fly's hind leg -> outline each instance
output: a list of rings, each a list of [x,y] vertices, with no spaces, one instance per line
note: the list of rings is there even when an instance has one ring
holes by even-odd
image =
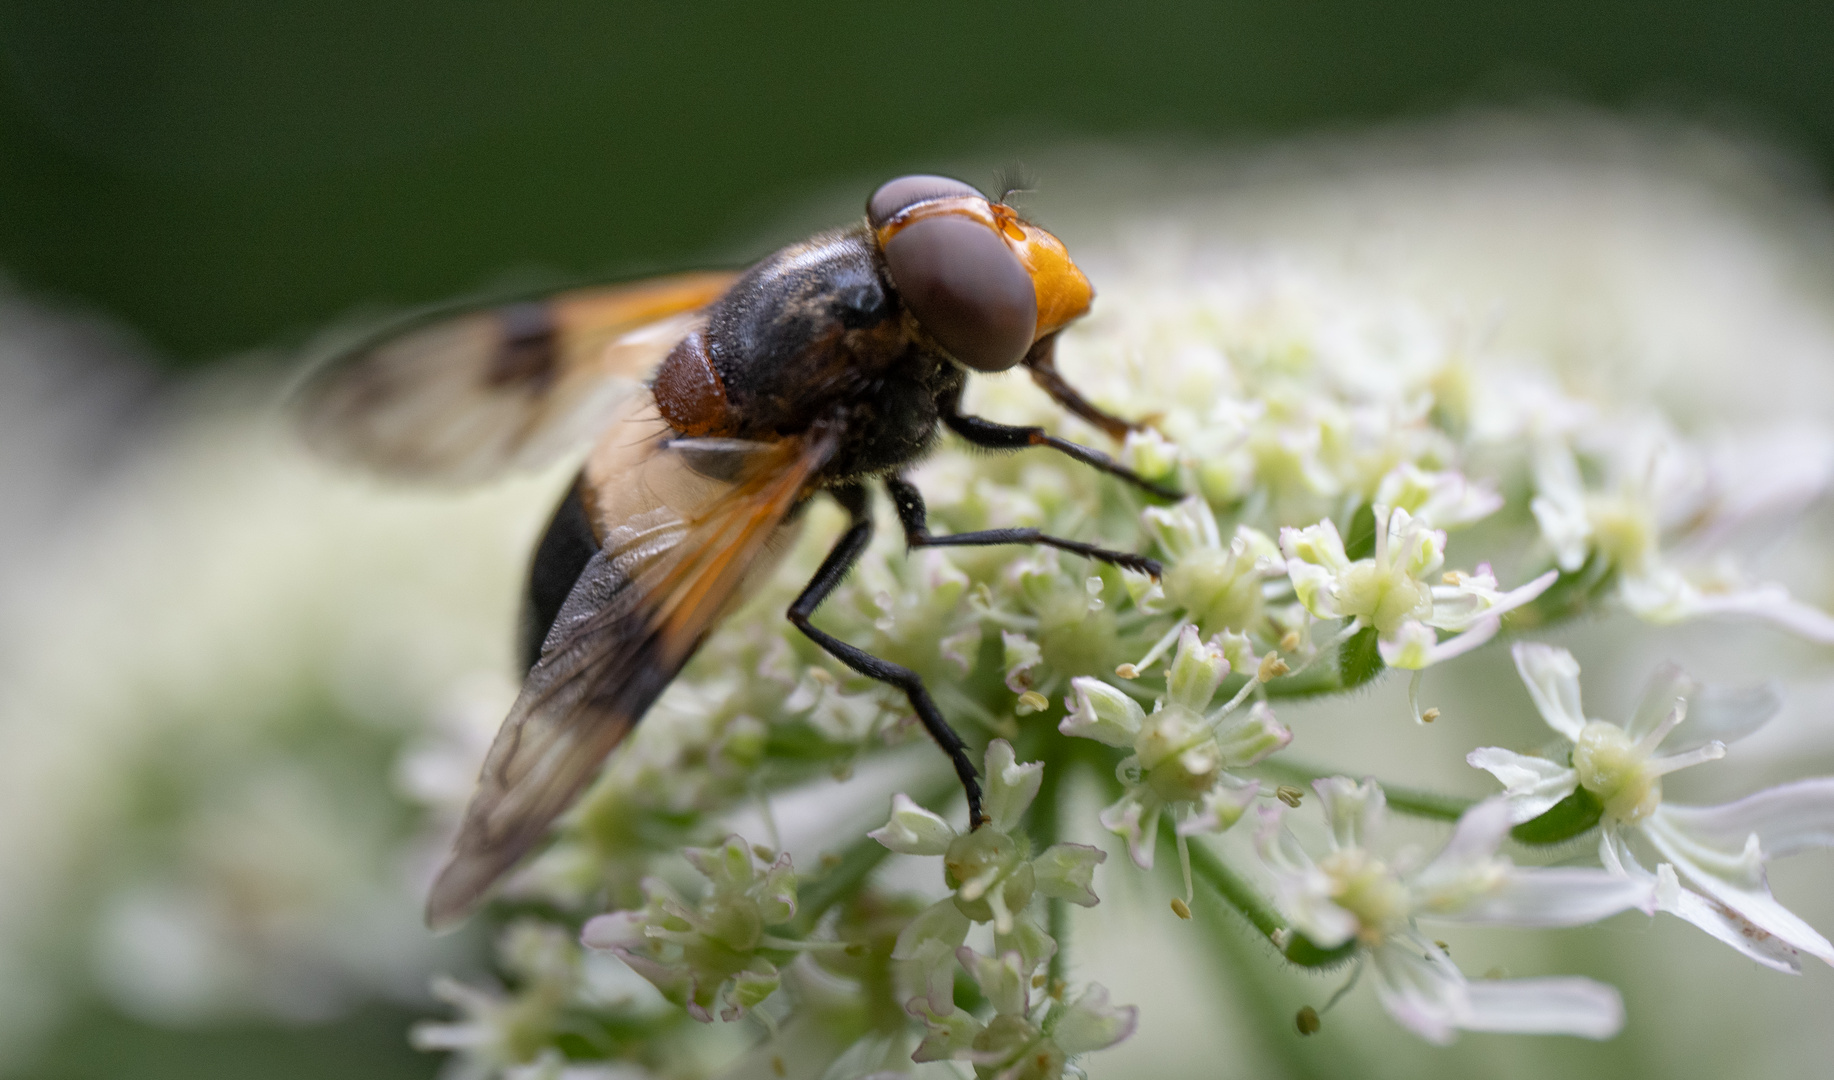
[[[851,524],[786,614],[792,624],[831,655],[856,672],[903,690],[926,730],[948,756],[965,790],[969,808],[971,828],[978,828],[984,821],[978,776],[962,737],[951,727],[929,695],[917,673],[874,656],[811,625],[812,614],[852,568],[872,537],[873,527],[867,491],[858,485],[832,489],[831,494],[851,516]]]
[[[1161,577],[1162,567],[1157,560],[1131,553],[1112,550],[1074,540],[1049,535],[1030,527],[984,530],[940,536],[933,536],[927,529],[927,512],[921,492],[902,476],[888,476],[885,482],[894,502],[909,547],[974,546],[1005,544],[1040,544],[1148,574],[1156,578]]]

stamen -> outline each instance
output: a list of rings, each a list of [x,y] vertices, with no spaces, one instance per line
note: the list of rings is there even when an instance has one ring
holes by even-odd
[[[1386,507],[1376,507],[1374,516],[1375,544],[1374,560],[1378,566],[1386,568],[1388,564],[1389,530],[1389,522],[1393,512]]]
[[[1708,761],[1717,760],[1725,756],[1726,748],[1723,742],[1715,740],[1690,752],[1649,760],[1643,767],[1648,775],[1659,776]]]
[[[1354,966],[1348,979],[1332,996],[1322,1010],[1318,1010],[1321,1014],[1330,1011],[1357,983],[1365,965],[1360,960]]]
[[[1316,645],[1311,655],[1295,668],[1291,669],[1288,674],[1297,675],[1305,671],[1322,657],[1326,655],[1337,645],[1346,640],[1367,625],[1359,615],[1352,619],[1328,639]]]
[[[1231,700],[1205,718],[1205,724],[1210,730],[1214,730],[1224,718],[1237,709],[1262,683],[1257,679],[1249,679]]]
[[[1168,650],[1178,639],[1184,628],[1190,624],[1190,618],[1182,618],[1163,636],[1158,640],[1145,656],[1130,666],[1134,669],[1134,675],[1125,677],[1137,677],[1139,673],[1144,672]]]
[[[1680,724],[1686,715],[1686,699],[1677,699],[1675,706],[1661,724],[1637,743],[1633,751],[1640,757],[1647,758],[1652,754],[1660,742]]]
[[[1194,899],[1194,886],[1187,837],[1181,832],[1175,832],[1175,839],[1185,886],[1185,894],[1183,900],[1184,912],[1178,912],[1178,907],[1174,905],[1174,910],[1181,918],[1190,919],[1189,905]]]

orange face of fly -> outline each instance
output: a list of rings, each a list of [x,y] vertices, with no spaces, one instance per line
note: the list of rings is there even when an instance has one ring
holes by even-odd
[[[1020,363],[1034,344],[1088,312],[1094,292],[1056,236],[1019,218],[1010,206],[992,202],[967,184],[940,176],[910,176],[886,183],[868,201],[868,221],[901,299],[923,329],[957,360],[978,371],[1001,371]]]

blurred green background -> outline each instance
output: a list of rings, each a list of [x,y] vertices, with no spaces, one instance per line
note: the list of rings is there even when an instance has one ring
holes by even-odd
[[[1708,118],[1773,139],[1823,172],[1834,162],[1834,94],[1827,93],[1834,6],[1809,0],[1647,3],[1606,0],[1217,3],[656,3],[454,0],[439,4],[301,0],[122,3],[118,0],[6,0],[0,7],[6,73],[0,92],[0,264],[29,290],[79,297],[126,319],[173,364],[187,365],[299,336],[361,305],[423,302],[482,287],[509,271],[621,275],[752,254],[757,230],[811,192],[959,160],[1023,161],[1028,150],[1083,139],[1211,144],[1428,114],[1470,103],[1547,98]]]
[[[508,274],[618,276],[746,257],[794,205],[903,171],[966,161],[1012,161],[1077,140],[1210,147],[1439,113],[1473,104],[1560,101],[1707,120],[1784,146],[1820,178],[1834,165],[1834,95],[1828,92],[1834,4],[1802,2],[1306,2],[763,4],[454,0],[439,4],[285,0],[129,4],[104,0],[5,0],[0,6],[0,269],[29,292],[102,309],[141,333],[162,362],[181,368],[292,341],[366,306],[414,304],[480,288]],[[316,1029],[223,1028],[179,1034],[129,1021],[99,1006],[67,1024],[33,1074],[47,1078],[431,1076],[439,1063],[404,1046],[407,1013],[393,1006]]]

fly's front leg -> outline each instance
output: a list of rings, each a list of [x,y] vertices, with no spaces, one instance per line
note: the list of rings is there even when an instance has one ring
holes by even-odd
[[[1049,447],[1073,459],[1110,474],[1161,498],[1175,500],[1182,497],[1181,493],[1142,476],[1098,451],[1049,434],[1043,428],[1008,425],[962,414],[959,410],[960,390],[941,397],[938,402],[942,421],[953,431],[974,445],[993,450],[1013,450],[1036,446]]]
[[[1127,552],[1122,552],[1046,534],[1029,527],[986,530],[940,536],[933,536],[927,529],[927,511],[921,494],[916,487],[903,477],[890,475],[885,482],[894,502],[909,547],[980,546],[1003,544],[1040,544],[1145,573],[1158,579],[1163,569],[1157,560]]]
[[[1030,373],[1033,381],[1061,407],[1103,431],[1117,441],[1123,439],[1129,432],[1141,430],[1145,425],[1118,417],[1101,409],[1090,402],[1065,380],[1055,367],[1054,350],[1057,334],[1051,334],[1036,343],[1022,362]]]
[[[835,488],[830,492],[850,515],[851,523],[804,590],[789,608],[786,616],[802,633],[855,672],[903,690],[926,730],[948,756],[965,790],[969,808],[971,828],[978,828],[984,821],[978,775],[962,739],[946,720],[914,671],[878,658],[811,625],[812,614],[852,568],[872,537],[873,527],[866,488],[858,486]]]

